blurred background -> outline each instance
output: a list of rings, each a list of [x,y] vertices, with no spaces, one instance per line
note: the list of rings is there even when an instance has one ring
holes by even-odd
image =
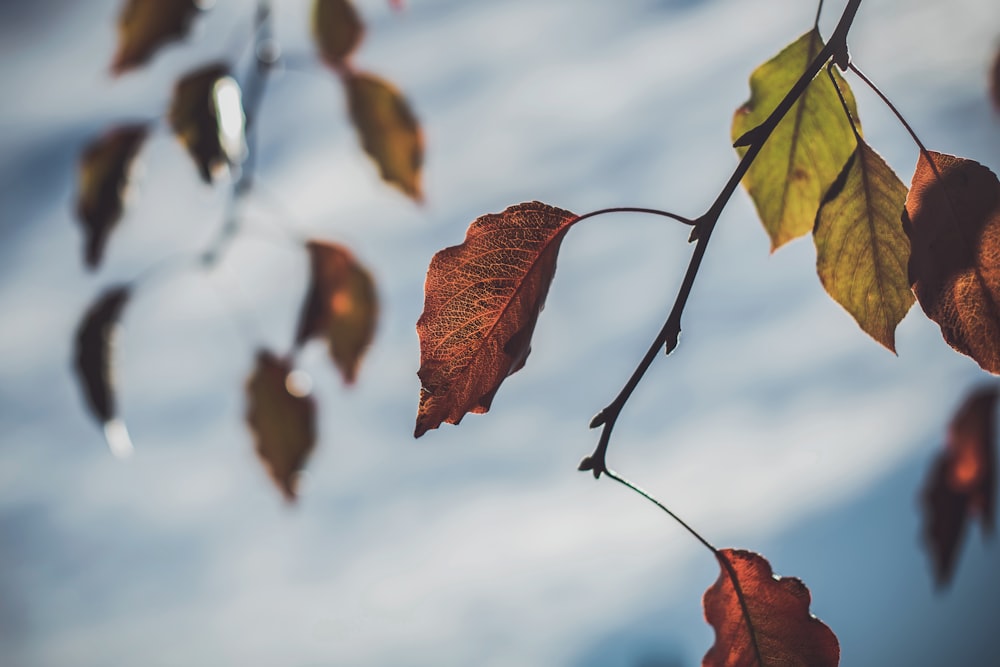
[[[382,183],[349,124],[340,84],[313,56],[307,0],[275,2],[275,31],[286,64],[270,79],[260,111],[256,182],[248,203],[247,228],[213,271],[168,272],[147,282],[125,311],[116,367],[121,408],[137,449],[127,462],[111,456],[71,374],[72,336],[85,309],[104,287],[203,251],[222,225],[229,188],[205,186],[163,119],[175,79],[212,58],[248,63],[254,2],[218,0],[185,41],[162,50],[145,69],[110,78],[118,0],[0,2],[0,190],[0,663],[21,667],[77,665],[258,665],[662,667],[699,664],[714,635],[702,618],[700,596],[719,574],[711,555],[655,508],[616,484],[575,471],[597,442],[587,423],[619,390],[663,322],[690,254],[685,229],[659,218],[619,215],[593,219],[569,233],[526,368],[503,384],[490,413],[412,439],[419,354],[414,324],[421,310],[424,273],[434,251],[460,242],[473,218],[533,198],[580,213],[609,206],[648,206],[695,217],[707,208],[737,163],[728,137],[732,113],[747,97],[749,72],[812,26],[816,4],[794,0],[506,0],[411,0],[397,13],[383,0],[358,0],[369,31],[355,62],[402,88],[423,125],[427,146],[423,207]],[[658,359],[621,416],[610,449],[610,465],[652,492],[715,544],[761,551],[779,574],[802,577],[813,593],[812,610],[838,634],[845,666],[987,664],[1000,652],[998,547],[971,530],[951,588],[936,593],[919,537],[918,493],[955,407],[987,375],[944,343],[916,306],[897,331],[898,358],[867,338],[817,281],[811,240],[799,240],[773,254],[748,198],[741,190],[726,209],[686,311],[681,344],[672,357]],[[1000,6],[993,0],[865,0],[850,36],[853,59],[893,99],[928,147],[1000,167],[1000,120],[988,100],[988,71],[1000,40]],[[306,285],[307,259],[283,231],[345,243],[375,274],[383,306],[379,330],[354,389],[346,389],[318,342],[300,356],[320,406],[320,440],[293,507],[285,505],[255,457],[245,420],[244,385],[258,347],[287,352]],[[142,152],[138,185],[98,272],[82,267],[82,232],[73,214],[79,153],[89,141],[117,122],[161,119]],[[850,77],[868,140],[907,183],[918,154],[902,127],[860,82]],[[844,3],[828,1],[820,26],[829,35]]]

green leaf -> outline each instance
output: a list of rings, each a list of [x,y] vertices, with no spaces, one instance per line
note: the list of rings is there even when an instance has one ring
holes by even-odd
[[[814,238],[817,250],[817,272],[827,292],[854,317],[863,330],[888,349],[895,351],[894,331],[914,302],[907,271],[911,245],[900,220],[908,189],[876,152],[862,140],[824,199],[816,219]]]
[[[743,182],[771,239],[772,250],[812,230],[821,201],[855,148],[854,134],[829,76],[822,74],[816,77],[774,130],[745,176]],[[825,45],[815,28],[791,44],[775,57],[757,68],[750,77],[751,98],[735,113],[731,136],[735,140],[764,121]],[[855,101],[847,83],[835,72],[838,84],[847,102],[852,117],[857,118]],[[741,157],[748,150],[741,146],[738,150]]]

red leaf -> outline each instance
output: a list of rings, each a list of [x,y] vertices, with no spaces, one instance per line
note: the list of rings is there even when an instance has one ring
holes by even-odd
[[[810,596],[808,588],[797,578],[776,578],[768,561],[758,554],[743,550],[721,549],[717,554],[721,569],[719,579],[704,593],[703,604],[706,620],[715,630],[716,641],[703,660],[703,667],[760,667],[780,665],[790,667],[835,667],[839,662],[839,643],[833,631],[809,612]],[[738,581],[739,594],[733,584],[732,576]],[[740,593],[745,604],[741,604]]]
[[[933,562],[935,578],[939,586],[947,584],[953,575],[959,548],[968,522],[979,514],[984,533],[991,534],[994,527],[996,494],[995,414],[998,391],[994,386],[977,391],[967,398],[955,415],[950,425],[946,444],[936,461],[928,478],[921,498],[924,511],[924,540]]]
[[[106,291],[93,303],[84,316],[75,336],[75,369],[89,408],[99,422],[106,423],[115,418],[116,413],[111,360],[114,333],[125,305],[129,297],[129,289],[119,286]]]
[[[77,214],[84,227],[86,239],[85,260],[88,268],[94,268],[100,263],[109,234],[122,217],[130,167],[148,133],[146,124],[133,124],[116,127],[91,143],[85,148],[80,163]]]
[[[258,352],[255,370],[246,384],[248,406],[246,418],[255,438],[255,448],[271,477],[289,502],[295,501],[298,477],[315,445],[316,433],[316,406],[312,397],[292,394],[288,388],[288,377],[292,369],[289,362],[263,350]]]
[[[313,337],[324,337],[328,342],[331,357],[349,384],[354,382],[361,358],[373,339],[378,315],[378,306],[374,283],[370,275],[355,259],[347,249],[335,244],[312,241],[308,244],[311,266],[311,277],[309,289],[301,311],[295,345],[301,345]]]
[[[501,213],[481,216],[470,225],[464,243],[439,251],[431,261],[426,280],[424,310],[416,325],[421,347],[421,364],[418,375],[422,383],[415,438],[445,422],[458,424],[467,412],[486,413],[503,379],[522,368],[530,351],[530,340],[556,268],[556,257],[564,234],[577,217],[574,213],[533,201],[510,207]]]
[[[944,339],[956,350],[971,357],[984,369],[995,374],[1000,373],[1000,182],[995,174],[978,162],[930,151],[931,161],[921,152],[903,212],[903,223],[911,241],[909,277],[917,298],[926,314],[940,326]]]
[[[117,50],[111,65],[112,74],[117,75],[144,63],[162,46],[172,41],[182,38],[189,30],[192,20],[200,11],[199,2],[191,0],[126,0],[119,15],[118,24],[119,37]]]
[[[335,70],[340,70],[346,65],[349,58],[358,47],[364,35],[364,26],[351,0],[315,0],[313,8],[313,34],[322,59]]]

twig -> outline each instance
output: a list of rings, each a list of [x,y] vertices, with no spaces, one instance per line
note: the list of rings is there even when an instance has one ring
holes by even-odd
[[[590,423],[591,428],[603,427],[595,452],[580,462],[579,470],[591,470],[595,478],[607,472],[606,452],[615,423],[632,393],[662,348],[669,354],[676,348],[681,330],[681,318],[710,239],[722,212],[753,162],[776,127],[808,87],[812,80],[830,59],[847,58],[847,36],[862,0],[849,0],[832,36],[777,106],[763,122],[737,139],[733,146],[748,148],[720,193],[707,212],[696,220],[690,239],[697,242],[673,306],[663,326],[630,378],[614,400],[598,413]]]

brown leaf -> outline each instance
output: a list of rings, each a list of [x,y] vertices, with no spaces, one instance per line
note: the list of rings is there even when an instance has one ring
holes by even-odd
[[[130,295],[127,287],[119,286],[107,290],[94,302],[85,314],[77,330],[75,338],[75,370],[89,408],[100,423],[107,423],[116,417],[116,409],[111,358],[113,349],[113,338],[123,309]]]
[[[100,263],[109,235],[121,218],[124,210],[124,196],[127,188],[130,168],[148,133],[148,127],[144,124],[130,124],[116,127],[87,146],[81,158],[79,173],[79,192],[77,202],[77,215],[84,227],[86,239],[85,260],[87,267],[93,269]]]
[[[715,642],[703,659],[703,667],[762,667],[776,665],[791,667],[835,667],[839,662],[839,643],[833,631],[809,612],[811,595],[807,587],[797,578],[775,577],[768,561],[759,554],[743,550],[722,549],[717,552],[721,570],[718,580],[704,593],[703,604],[706,620],[715,629]],[[733,575],[738,583],[739,593],[733,584]],[[740,601],[741,594],[746,607]]]
[[[903,223],[911,242],[909,278],[918,301],[926,314],[940,326],[944,339],[956,350],[971,357],[984,369],[995,374],[1000,373],[1000,182],[995,174],[978,162],[930,151],[920,156],[913,178],[903,214]]]
[[[125,0],[118,18],[118,47],[111,65],[111,72],[117,76],[128,70],[143,64],[162,46],[172,41],[183,38],[189,30],[192,20],[200,11],[200,3],[194,0]]]
[[[312,20],[313,34],[322,59],[334,69],[339,71],[346,65],[349,58],[358,47],[364,35],[364,26],[351,0],[314,0]]]
[[[933,562],[935,578],[939,586],[947,585],[952,577],[959,549],[968,522],[979,514],[984,533],[989,534],[993,532],[996,497],[995,415],[998,392],[996,387],[986,387],[975,392],[967,398],[955,415],[949,427],[946,445],[934,464],[921,497],[924,513],[924,541]]]
[[[370,275],[355,259],[347,249],[336,244],[312,241],[308,245],[311,268],[310,286],[300,314],[296,345],[301,345],[313,337],[323,337],[327,340],[331,357],[348,384],[354,383],[361,358],[373,339],[377,321],[378,307],[375,285]]]
[[[481,216],[470,225],[464,243],[439,251],[432,259],[426,279],[424,310],[416,325],[421,347],[421,364],[418,375],[422,383],[415,438],[445,422],[458,424],[467,412],[486,413],[503,379],[522,368],[530,351],[530,340],[556,268],[557,252],[566,231],[577,218],[574,213],[533,201],[510,207],[501,213]]]
[[[289,502],[295,501],[298,477],[314,447],[316,438],[316,408],[314,400],[309,396],[294,395],[289,391],[287,379],[292,370],[289,361],[276,357],[268,351],[260,350],[257,355],[256,366],[247,383],[247,394],[248,406],[246,418],[255,439],[255,448],[269,474]]]
[[[370,74],[351,72],[345,79],[350,115],[364,149],[375,161],[384,180],[396,186],[416,201],[421,201],[420,169],[423,161],[423,138],[418,122],[402,95],[390,84]]]
[[[213,63],[191,72],[178,81],[175,87],[169,114],[169,118],[172,129],[194,159],[204,182],[211,183],[214,175],[223,171],[240,160],[244,149],[244,119],[238,84],[229,76],[229,66],[224,63]]]

